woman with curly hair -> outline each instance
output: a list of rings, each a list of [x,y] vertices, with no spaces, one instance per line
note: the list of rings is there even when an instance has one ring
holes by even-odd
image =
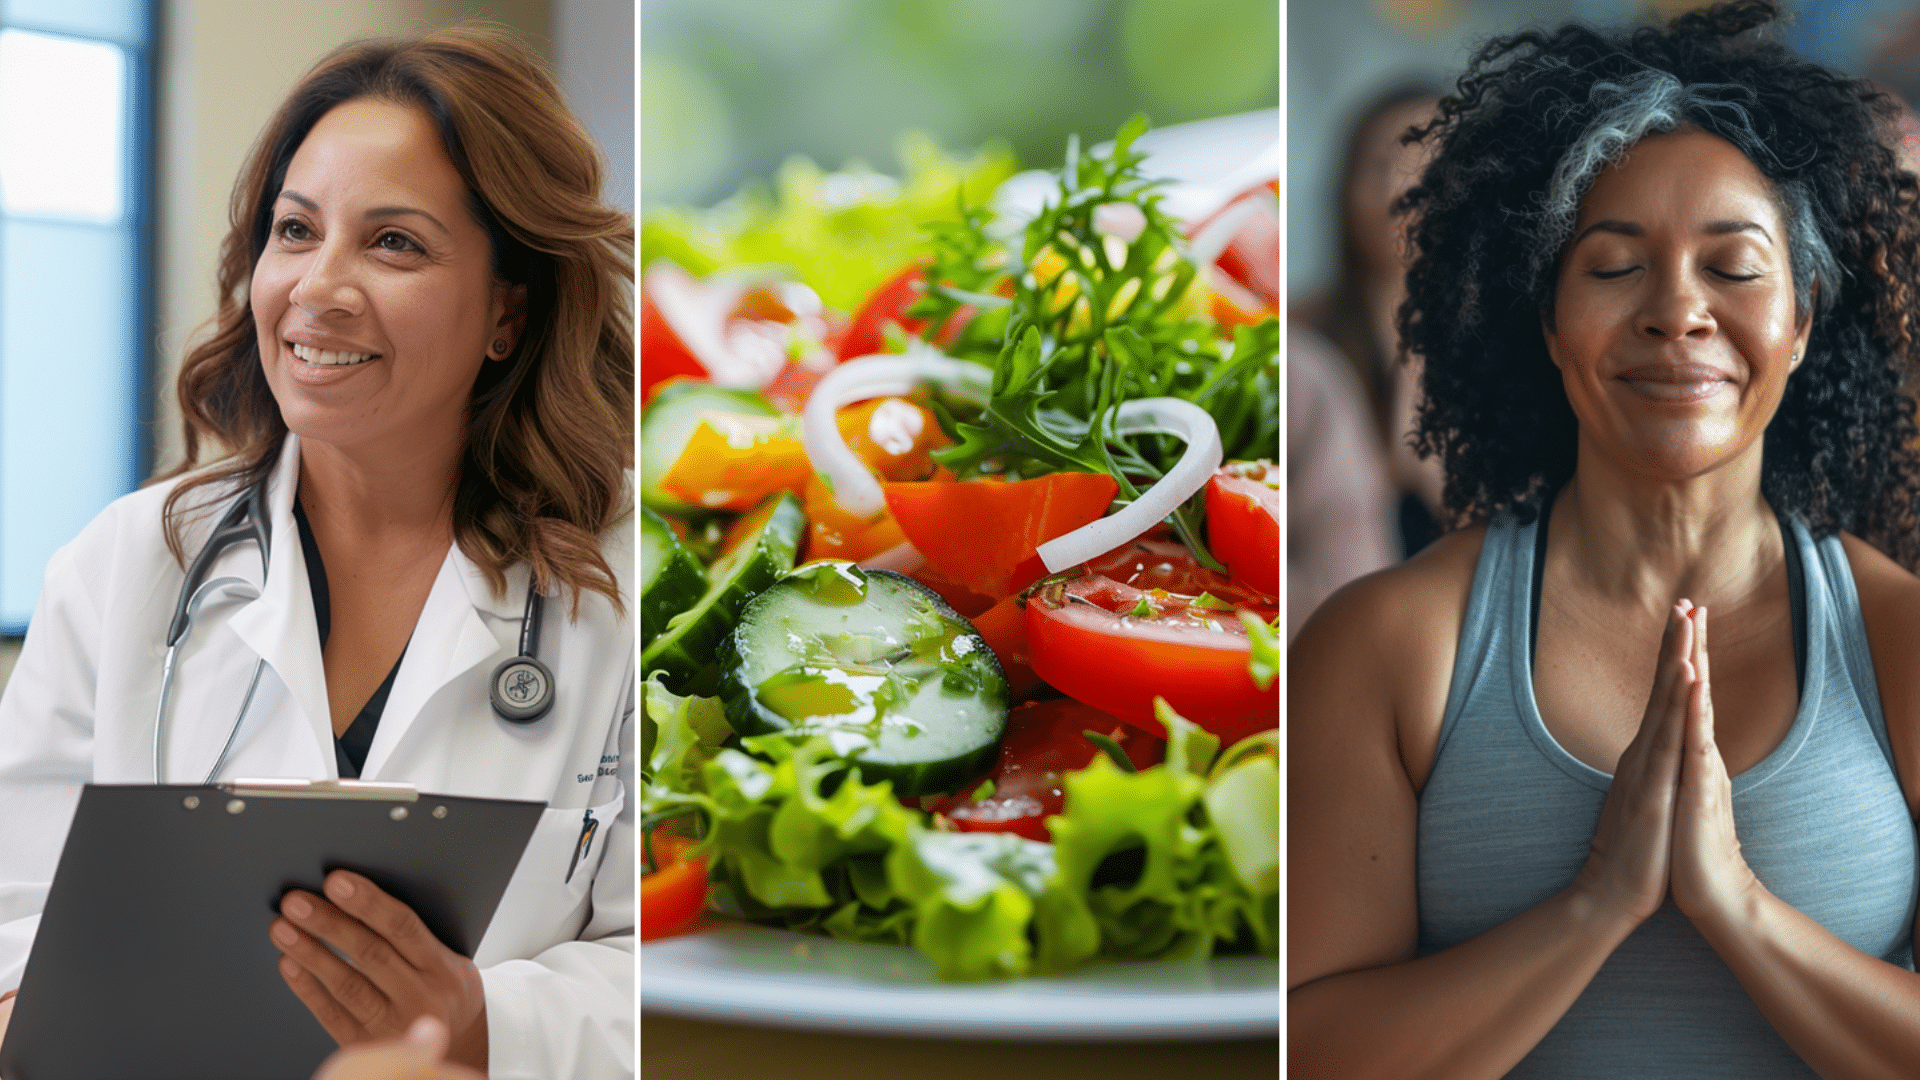
[[[1909,377],[1920,320],[1920,192],[1880,139],[1892,107],[1868,87],[1796,58],[1766,36],[1780,6],[1745,0],[1624,34],[1575,25],[1496,39],[1482,49],[1425,132],[1436,157],[1406,201],[1416,225],[1402,340],[1426,364],[1419,444],[1446,464],[1446,505],[1459,528],[1410,562],[1357,582],[1332,598],[1296,638],[1290,661],[1289,1061],[1298,1076],[1880,1077],[1909,1074],[1920,1057],[1920,977],[1913,969],[1920,764],[1920,588],[1919,465]]]
[[[602,159],[540,60],[503,32],[462,26],[408,40],[353,42],[320,61],[277,110],[236,183],[218,277],[221,301],[212,335],[184,360],[177,389],[186,424],[186,460],[173,475],[115,502],[51,560],[29,635],[0,705],[0,989],[17,987],[82,784],[217,783],[244,776],[401,782],[426,792],[525,800],[545,807],[472,958],[443,945],[416,911],[363,875],[333,869],[317,889],[291,889],[223,947],[261,952],[258,999],[278,1045],[317,1064],[331,1047],[390,1040],[430,1016],[448,1031],[451,1062],[500,1077],[633,1075],[634,812],[622,795],[633,774],[634,634],[631,621],[632,219],[601,201]],[[187,996],[150,1003],[133,1052],[172,1061],[159,1037],[206,1008]],[[0,995],[0,1027],[33,1028],[34,987]],[[126,1022],[104,1007],[94,1018],[112,1038]]]

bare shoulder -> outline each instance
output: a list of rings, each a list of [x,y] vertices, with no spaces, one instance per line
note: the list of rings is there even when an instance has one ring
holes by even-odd
[[[1408,641],[1426,638],[1448,626],[1446,632],[1457,633],[1459,617],[1463,614],[1485,530],[1478,526],[1445,535],[1409,560],[1362,577],[1338,589],[1308,619],[1290,647],[1298,654],[1321,655],[1334,651],[1389,652]]]
[[[1392,723],[1392,733],[1416,788],[1424,783],[1449,686],[1458,637],[1486,529],[1478,526],[1449,533],[1406,562],[1358,579],[1339,590],[1317,609],[1290,645],[1288,666],[1289,726],[1315,723],[1317,717],[1339,717],[1342,724],[1357,714],[1377,716]],[[1335,695],[1342,704],[1362,707],[1331,709]]]
[[[1353,582],[1332,596],[1304,625],[1290,648],[1288,666],[1288,987],[1294,988],[1323,977],[1412,959],[1418,940],[1416,881],[1417,793],[1430,762],[1449,681],[1452,655],[1483,532],[1471,530],[1444,537],[1411,561]],[[1413,768],[1421,732],[1430,727],[1424,764]]]
[[[1920,583],[1920,579],[1865,541],[1844,532],[1840,536],[1852,570],[1889,737],[1910,809],[1920,815],[1920,662]]]

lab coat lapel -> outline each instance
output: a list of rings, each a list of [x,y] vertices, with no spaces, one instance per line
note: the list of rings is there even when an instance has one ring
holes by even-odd
[[[330,717],[313,602],[292,507],[298,481],[299,443],[297,436],[286,434],[281,456],[269,484],[268,500],[271,544],[266,581],[260,597],[240,608],[228,624],[242,642],[264,659],[285,686],[313,739],[318,777],[337,778]]]
[[[512,644],[504,644],[493,626],[517,632],[519,611],[509,601],[494,596],[479,568],[466,558],[456,543],[450,547],[419,617],[380,720],[362,772],[363,777],[375,779],[416,724],[444,725],[491,721],[491,713],[477,716],[442,714],[423,722],[420,716],[437,693],[478,666],[490,667],[512,654]],[[524,594],[526,570],[518,568],[508,574],[508,596]],[[446,738],[449,732],[429,730],[417,737]]]

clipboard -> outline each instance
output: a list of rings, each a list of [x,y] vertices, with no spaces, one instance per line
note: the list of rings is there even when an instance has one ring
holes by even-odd
[[[286,890],[297,887],[318,893],[326,872],[343,867],[364,875],[414,909],[440,941],[469,958],[478,946],[545,805],[537,802],[417,794],[411,786],[345,781],[238,780],[220,785],[86,785],[56,869],[0,1056],[0,1074],[11,1080],[306,1080],[337,1046],[277,973],[278,953],[266,931]]]

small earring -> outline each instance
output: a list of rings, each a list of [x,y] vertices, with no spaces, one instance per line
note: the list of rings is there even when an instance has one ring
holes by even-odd
[[[1799,360],[1799,354],[1796,350],[1792,355],[1790,359],[1790,364],[1797,363]]]
[[[492,343],[492,353],[498,358],[504,358],[508,351],[509,347],[508,342],[504,339],[497,338]]]

